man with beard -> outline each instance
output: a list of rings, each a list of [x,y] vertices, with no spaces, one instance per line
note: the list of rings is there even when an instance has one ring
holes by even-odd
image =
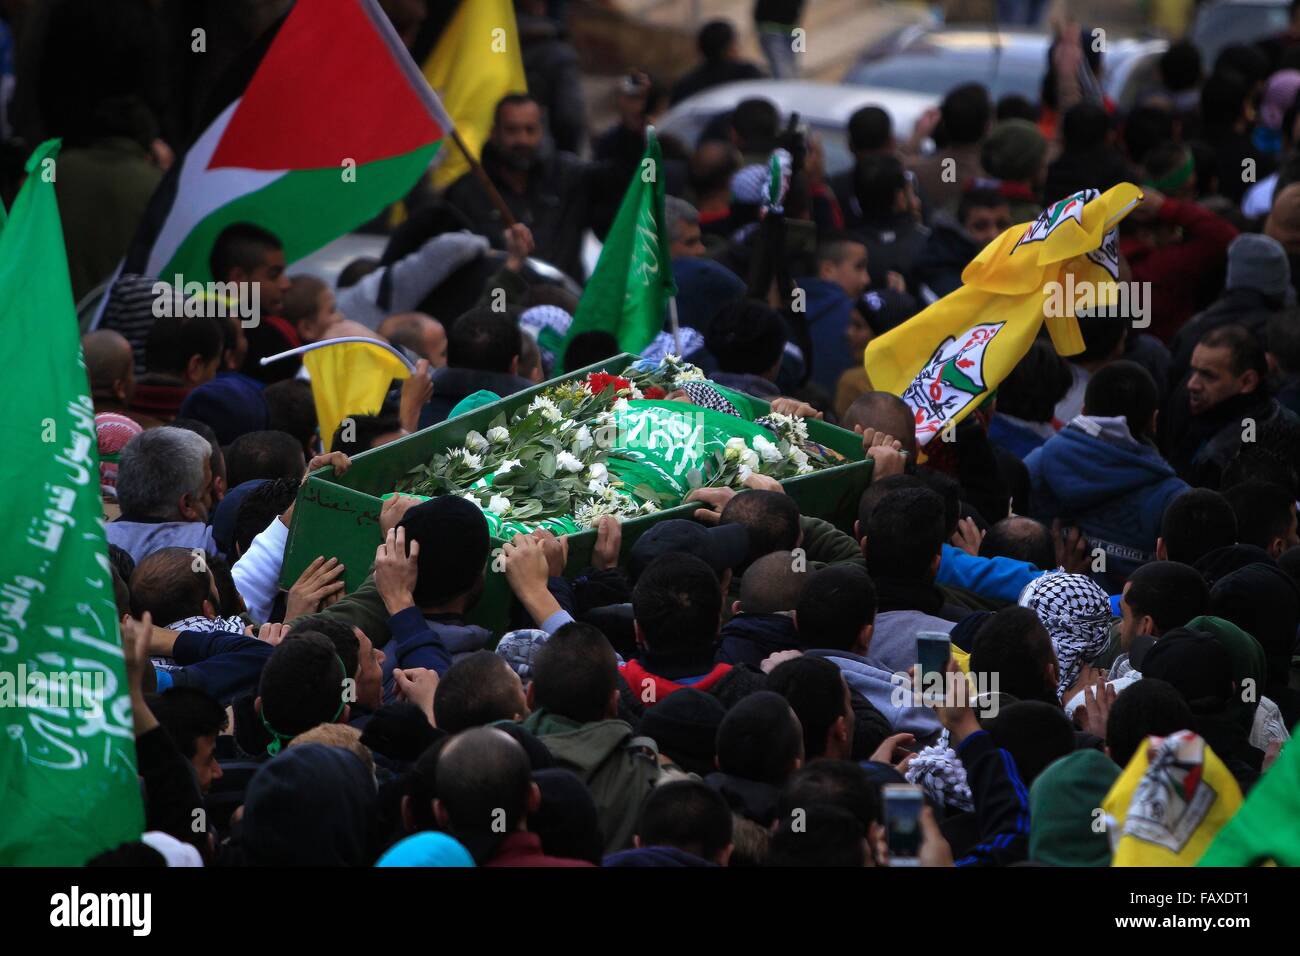
[[[603,235],[644,151],[645,96],[650,84],[644,83],[639,97],[619,97],[621,122],[613,159],[589,163],[570,153],[554,150],[548,139],[541,105],[528,94],[508,94],[497,103],[491,135],[482,152],[482,165],[515,219],[532,229],[537,255],[581,282],[584,278],[581,260],[582,235],[588,227]],[[473,231],[488,238],[496,248],[505,248],[501,214],[473,173],[467,173],[449,186],[444,198],[468,219]]]
[[[1295,415],[1274,401],[1266,384],[1267,362],[1263,348],[1253,334],[1235,324],[1212,329],[1201,338],[1192,353],[1189,377],[1171,398],[1162,423],[1166,456],[1181,478],[1196,486],[1217,488],[1224,469],[1245,441],[1256,441],[1259,432],[1282,418],[1295,419]]]

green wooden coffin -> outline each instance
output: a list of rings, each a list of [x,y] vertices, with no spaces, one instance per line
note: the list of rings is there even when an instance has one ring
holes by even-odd
[[[329,467],[313,472],[301,488],[295,503],[281,579],[282,586],[288,588],[312,560],[321,555],[337,557],[345,566],[344,578],[349,592],[359,586],[369,574],[380,539],[378,520],[383,495],[392,492],[412,467],[429,462],[434,454],[463,443],[469,431],[487,432],[488,423],[504,412],[508,416],[553,383],[602,371],[618,374],[637,359],[634,355],[622,354],[540,385],[354,457],[348,473],[337,477]],[[863,456],[860,435],[819,421],[808,421],[809,438],[844,455],[847,463],[784,481],[783,486],[798,503],[803,514],[822,518],[851,533],[860,494],[870,482],[872,463]],[[510,595],[500,561],[490,560],[484,595],[469,620],[498,632],[505,628]],[[624,521],[622,545],[624,555],[639,535],[658,521],[689,516],[696,506],[684,505]],[[588,531],[570,537],[568,572],[575,573],[588,566],[596,532]],[[503,541],[493,540],[494,559]]]

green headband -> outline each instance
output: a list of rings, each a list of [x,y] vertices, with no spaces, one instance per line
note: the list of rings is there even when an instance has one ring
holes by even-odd
[[[1190,179],[1194,171],[1194,159],[1190,150],[1184,150],[1185,157],[1183,163],[1160,178],[1146,179],[1145,184],[1161,192],[1170,192],[1184,186]]]
[[[267,718],[264,708],[259,712],[259,717],[263,726],[273,738],[267,747],[267,753],[271,756],[276,756],[280,751],[284,743],[293,739],[298,734],[284,734],[274,729]],[[346,704],[341,694],[338,708],[329,722],[335,722],[341,714]],[[347,681],[347,674],[346,667],[336,652],[336,659],[344,676],[342,680]]]

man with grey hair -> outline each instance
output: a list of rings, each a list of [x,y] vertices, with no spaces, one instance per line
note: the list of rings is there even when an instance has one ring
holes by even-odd
[[[700,225],[700,216],[696,208],[686,201],[674,196],[665,196],[665,227],[670,240],[670,254],[673,259],[692,256],[703,256],[705,252]]]
[[[207,523],[212,505],[211,447],[203,437],[185,429],[167,426],[148,430],[135,437],[122,449],[117,482],[121,517],[106,525],[107,541],[127,551],[136,562],[164,547],[180,547],[218,554],[211,528]]]

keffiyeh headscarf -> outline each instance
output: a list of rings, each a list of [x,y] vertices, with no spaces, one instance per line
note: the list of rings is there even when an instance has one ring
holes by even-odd
[[[1043,575],[1030,582],[1021,593],[1019,605],[1033,610],[1047,630],[1058,658],[1060,674],[1057,690],[1058,697],[1076,681],[1083,666],[1101,652],[1108,640],[1112,619],[1109,598],[1105,591],[1089,578],[1083,575],[1055,571]]]
[[[699,331],[688,326],[681,326],[679,330],[680,350],[675,346],[673,334],[667,331],[660,332],[641,353],[642,358],[650,361],[656,367],[669,354],[687,356],[704,347],[704,337]]]
[[[764,214],[768,212],[783,213],[783,204],[791,180],[793,161],[791,154],[782,147],[773,151],[766,163],[749,165],[742,168],[733,175],[730,185],[733,205],[756,206]],[[743,241],[757,226],[757,222],[749,222],[732,236],[735,241]]]
[[[572,322],[572,316],[561,307],[550,305],[538,305],[525,310],[520,316],[519,322],[522,328],[530,332],[536,341],[543,360],[545,370],[549,373],[562,349],[564,339]]]
[[[920,786],[931,799],[941,807],[951,807],[960,811],[974,811],[974,803],[964,766],[954,750],[945,746],[926,746],[908,764],[905,775],[908,782]]]
[[[140,425],[133,420],[123,415],[105,412],[95,416],[95,423],[100,462],[101,495],[107,499],[116,501],[116,483],[121,451],[128,442],[143,431]]]

